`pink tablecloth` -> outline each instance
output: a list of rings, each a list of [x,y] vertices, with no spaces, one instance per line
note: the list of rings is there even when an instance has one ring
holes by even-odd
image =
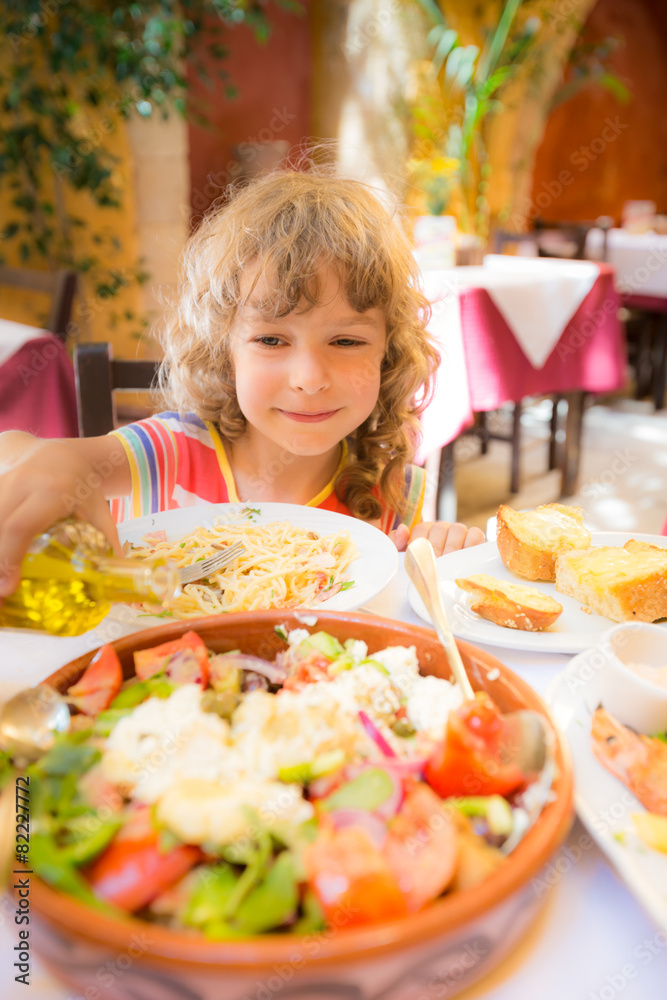
[[[624,331],[618,318],[619,296],[614,286],[614,270],[608,265],[600,264],[598,278],[568,322],[554,348],[542,368],[533,367],[486,288],[478,287],[461,287],[443,302],[436,302],[433,320],[429,327],[436,339],[449,369],[446,380],[439,376],[433,400],[423,417],[424,441],[420,454],[420,459],[453,440],[472,419],[473,412],[495,410],[505,402],[516,401],[528,396],[581,391],[600,393],[619,389],[624,383],[626,357]],[[453,346],[451,301],[458,297],[462,351]],[[425,292],[433,302],[437,299],[432,287]],[[430,276],[431,287],[437,285],[437,278]]]
[[[613,268],[601,265],[599,278],[572,317],[544,366],[539,369],[533,367],[518,344],[510,328],[485,289],[463,289],[460,295],[461,321],[472,411],[486,411],[496,409],[504,402],[515,401],[527,396],[583,390],[598,393],[616,390],[623,385],[625,366],[625,346],[623,329],[617,317],[619,301],[614,285]]]
[[[0,430],[21,429],[45,438],[78,437],[76,397],[72,362],[62,341],[52,334],[45,334],[23,344],[0,365]]]

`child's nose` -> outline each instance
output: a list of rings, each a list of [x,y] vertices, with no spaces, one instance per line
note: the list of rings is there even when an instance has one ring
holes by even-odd
[[[312,394],[327,388],[329,384],[329,376],[325,363],[313,352],[304,352],[297,355],[293,360],[293,365],[290,377],[291,387]]]

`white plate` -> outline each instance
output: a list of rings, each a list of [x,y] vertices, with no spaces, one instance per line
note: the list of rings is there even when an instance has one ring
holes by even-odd
[[[359,554],[348,569],[349,579],[354,581],[354,585],[316,606],[329,610],[344,611],[356,609],[380,593],[396,573],[398,566],[398,553],[394,544],[383,532],[361,520],[338,513],[316,508],[291,504],[252,502],[200,505],[161,512],[125,522],[118,526],[121,542],[129,541],[140,545],[144,535],[150,531],[165,530],[168,541],[177,541],[198,527],[213,527],[219,518],[222,523],[236,525],[246,523],[264,525],[277,521],[288,521],[295,527],[316,531],[320,536],[330,535],[343,530],[349,532]]]
[[[546,699],[552,708],[556,721],[567,737],[574,763],[575,791],[575,805],[579,817],[628,886],[660,926],[667,927],[667,855],[646,847],[635,832],[631,814],[645,811],[644,807],[627,788],[598,762],[591,748],[591,716],[600,703],[598,679],[603,659],[598,650],[591,648],[574,657],[564,672],[557,676],[549,687]]]
[[[502,562],[495,541],[444,555],[437,560],[438,577],[441,582],[441,589],[452,632],[461,638],[508,648],[558,653],[578,653],[596,643],[602,634],[614,624],[610,619],[584,611],[580,602],[557,592],[553,583],[525,580],[510,572]],[[556,599],[563,607],[563,612],[552,626],[540,632],[528,632],[503,627],[483,619],[470,610],[470,595],[456,587],[455,578],[484,573],[499,579],[530,586]],[[616,532],[591,532],[592,544],[596,546],[606,545],[621,546],[632,538],[667,548],[667,536]],[[430,624],[430,618],[413,584],[408,588],[408,599],[413,610]]]

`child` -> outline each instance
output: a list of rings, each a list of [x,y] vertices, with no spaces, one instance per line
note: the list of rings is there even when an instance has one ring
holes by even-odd
[[[418,274],[409,243],[393,216],[364,183],[307,172],[282,172],[265,176],[240,192],[205,220],[185,249],[182,288],[178,308],[162,335],[165,357],[160,383],[169,411],[98,438],[43,443],[21,432],[8,432],[0,441],[0,464],[8,466],[0,480],[0,594],[11,592],[18,579],[17,566],[32,536],[72,510],[102,528],[118,550],[118,538],[105,501],[111,499],[115,521],[200,502],[259,500],[305,504],[350,514],[379,526],[403,551],[411,537],[426,536],[438,554],[484,541],[482,531],[444,522],[419,524],[426,475],[410,463],[418,432],[417,417],[439,359],[425,331],[429,305],[418,290]]]

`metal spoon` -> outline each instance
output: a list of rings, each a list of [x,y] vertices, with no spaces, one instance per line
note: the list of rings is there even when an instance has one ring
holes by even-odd
[[[408,545],[405,558],[405,568],[426,607],[438,637],[445,650],[455,679],[462,691],[465,700],[473,700],[475,695],[450,628],[442,599],[433,548],[425,538],[418,538]],[[532,710],[521,710],[503,715],[506,727],[501,754],[501,764],[517,764],[525,775],[539,773],[544,766],[547,756],[548,735],[542,716]]]
[[[0,709],[0,748],[9,752],[15,763],[20,765],[36,760],[53,746],[56,733],[69,731],[70,725],[70,713],[66,700],[55,690],[48,685],[40,684],[35,687],[22,690],[3,705]]]

